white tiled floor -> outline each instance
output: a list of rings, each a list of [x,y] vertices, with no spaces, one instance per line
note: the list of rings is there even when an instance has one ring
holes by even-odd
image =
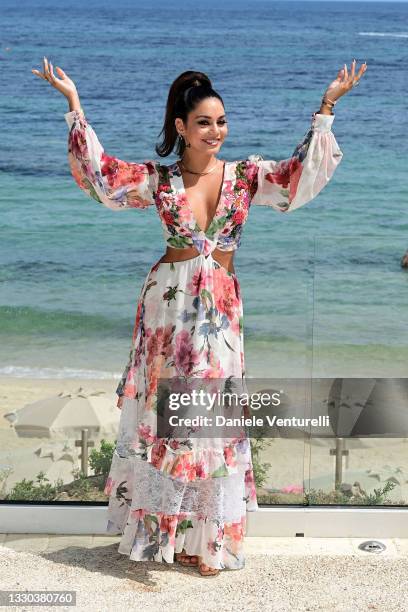
[[[250,537],[245,539],[245,550],[249,553],[265,553],[287,555],[295,555],[299,554],[310,555],[359,555],[366,556],[376,554],[374,553],[368,553],[358,548],[361,543],[367,541],[369,538],[314,538],[300,537],[296,538],[284,537]],[[401,556],[408,557],[408,539],[381,539],[380,541],[387,547],[383,552],[378,554],[389,556]]]
[[[368,556],[375,554],[362,551],[358,547],[367,538],[314,538],[300,537],[296,538],[284,537],[246,537],[244,547],[247,554],[253,553],[285,555],[309,555],[313,556],[336,555]],[[37,552],[55,551],[71,547],[90,548],[117,545],[120,540],[119,536],[32,534],[0,534],[0,545],[10,548],[16,551]],[[408,539],[380,539],[387,549],[378,554],[382,556],[403,557],[408,558]]]

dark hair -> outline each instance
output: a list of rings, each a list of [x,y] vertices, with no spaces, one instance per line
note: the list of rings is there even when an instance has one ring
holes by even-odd
[[[175,124],[175,120],[178,116],[186,123],[188,114],[203,100],[209,97],[217,97],[224,106],[222,98],[212,87],[211,81],[205,73],[190,70],[182,73],[175,79],[170,87],[167,100],[164,124],[159,136],[164,134],[162,142],[155,147],[156,152],[160,157],[165,157],[171,154],[177,141],[176,154],[181,157],[185,149],[185,143],[184,139],[179,137]]]

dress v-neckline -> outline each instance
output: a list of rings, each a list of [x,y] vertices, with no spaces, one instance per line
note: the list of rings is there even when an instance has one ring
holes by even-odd
[[[194,212],[187,196],[183,177],[177,161],[172,164],[172,169],[170,179],[172,183],[175,176],[178,180],[177,191],[182,194],[183,194],[194,224],[200,233],[207,236],[210,230],[218,217],[223,197],[223,193],[225,188],[227,161],[224,161],[222,180],[214,214],[207,228],[204,230],[200,227],[195,217]],[[174,169],[176,169],[177,173],[174,173]]]

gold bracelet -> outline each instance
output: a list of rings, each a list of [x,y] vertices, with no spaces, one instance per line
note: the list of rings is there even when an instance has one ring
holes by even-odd
[[[333,108],[337,102],[337,100],[334,101],[327,97],[323,96],[322,101],[322,103],[330,107],[331,108]]]
[[[334,101],[329,98],[325,96],[323,96],[322,100],[324,101],[326,100],[334,106],[337,102],[337,100]]]
[[[333,101],[328,98],[324,98],[326,97],[324,95],[321,101],[321,105],[326,106],[331,110],[330,114],[333,115],[333,109],[337,101]]]

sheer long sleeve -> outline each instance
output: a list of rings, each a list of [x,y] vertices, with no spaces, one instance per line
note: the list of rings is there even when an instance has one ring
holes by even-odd
[[[335,115],[329,115],[313,113],[311,126],[302,140],[296,147],[291,157],[280,161],[270,160],[263,160],[259,154],[248,157],[247,169],[252,195],[251,204],[268,206],[283,212],[290,212],[311,201],[323,188],[330,180],[343,155],[337,143],[331,128]]]
[[[128,162],[109,155],[105,151],[92,127],[88,122],[82,109],[68,112],[64,116],[69,129],[68,142],[68,159],[72,175],[79,187],[89,196],[101,204],[115,211],[132,208],[145,208],[153,204],[158,183],[158,169],[156,161],[147,161],[143,163]]]
[[[124,389],[127,379],[128,374],[133,362],[134,356],[134,350],[133,345],[130,350],[129,355],[128,361],[123,371],[115,392],[119,397],[124,395]]]

